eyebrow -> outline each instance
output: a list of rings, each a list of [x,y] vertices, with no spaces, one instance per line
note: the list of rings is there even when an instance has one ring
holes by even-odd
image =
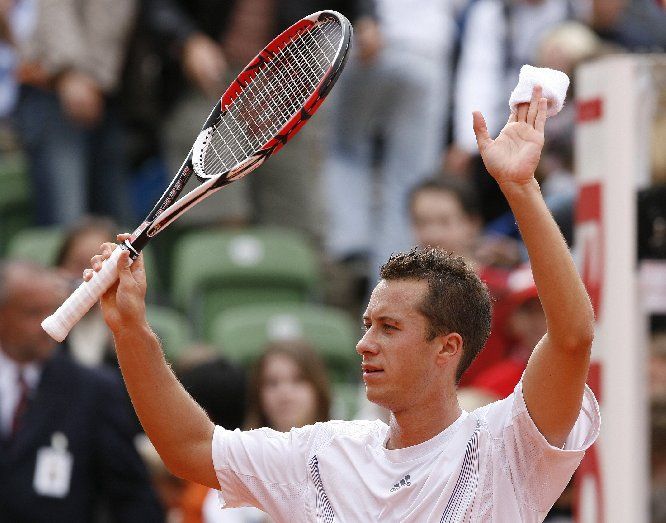
[[[382,315],[376,319],[383,322],[400,323],[400,320],[399,320],[394,317],[386,315]],[[365,321],[366,320],[370,320],[370,316],[366,314],[364,314],[362,319]]]

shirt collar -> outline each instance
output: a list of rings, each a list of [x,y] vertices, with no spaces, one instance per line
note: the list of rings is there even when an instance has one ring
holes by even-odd
[[[7,380],[16,380],[18,376],[18,372],[22,369],[24,377],[30,389],[33,390],[37,387],[42,372],[43,364],[32,362],[21,364],[12,359],[3,351],[0,345],[0,377]]]

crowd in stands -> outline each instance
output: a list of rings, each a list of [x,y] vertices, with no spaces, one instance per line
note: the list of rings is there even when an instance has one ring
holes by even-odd
[[[217,493],[172,477],[143,435],[119,376],[111,335],[94,307],[59,346],[38,325],[79,282],[100,244],[139,224],[186,155],[210,107],[239,70],[281,29],[316,10],[335,9],[350,18],[355,30],[352,57],[326,105],[291,143],[251,176],[224,189],[189,212],[146,250],[150,308],[148,314],[182,383],[216,423],[225,427],[284,431],[333,417],[384,416],[363,402],[353,338],[364,300],[388,254],[414,245],[438,247],[462,256],[487,284],[494,301],[492,334],[486,347],[460,381],[460,402],[467,411],[509,395],[521,376],[533,347],[546,330],[545,320],[513,215],[476,152],[471,112],[481,109],[494,136],[508,118],[507,102],[522,64],[556,68],[572,77],[569,100],[574,96],[576,66],[609,53],[666,53],[666,6],[658,0],[123,0],[0,0],[0,172],[17,168],[26,188],[24,205],[0,210],[0,522],[266,522],[266,515],[252,508],[221,511]],[[300,237],[317,267],[305,289],[287,280],[271,289],[260,274],[238,292],[233,305],[205,292],[217,286],[213,272],[186,299],[174,290],[176,246],[196,229],[230,233],[229,262],[248,271],[269,253],[263,236],[284,228]],[[569,103],[549,125],[538,175],[544,196],[569,245],[575,248],[573,232],[577,187],[573,169],[574,103]],[[652,416],[653,521],[666,521],[666,326],[661,315],[652,317],[649,385]],[[663,145],[654,140],[655,187],[645,194],[653,209],[645,235],[639,230],[640,256],[666,258]],[[235,354],[219,326],[234,307],[238,316],[266,314],[261,336],[252,336],[259,356],[250,367]],[[272,312],[254,308],[258,296],[305,307]],[[553,510],[552,521],[572,521],[569,489]],[[327,306],[330,321],[313,317],[315,304]],[[665,136],[666,101],[654,135]],[[311,334],[319,327],[337,345]],[[33,234],[37,247],[19,244]]]

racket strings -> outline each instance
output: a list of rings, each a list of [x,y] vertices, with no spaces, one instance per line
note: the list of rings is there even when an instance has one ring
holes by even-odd
[[[298,32],[276,52],[271,60],[261,66],[252,79],[225,110],[220,122],[215,128],[207,148],[213,151],[213,155],[206,154],[203,169],[205,174],[213,175],[229,171],[256,151],[274,136],[301,109],[308,98],[312,95],[337,56],[342,38],[342,29],[336,21],[326,21],[307,30]]]

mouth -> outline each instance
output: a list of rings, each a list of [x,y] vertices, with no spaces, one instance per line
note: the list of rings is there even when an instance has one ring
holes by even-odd
[[[381,375],[384,371],[380,367],[372,366],[374,365],[363,364],[362,367],[363,378],[371,377],[375,377]]]

